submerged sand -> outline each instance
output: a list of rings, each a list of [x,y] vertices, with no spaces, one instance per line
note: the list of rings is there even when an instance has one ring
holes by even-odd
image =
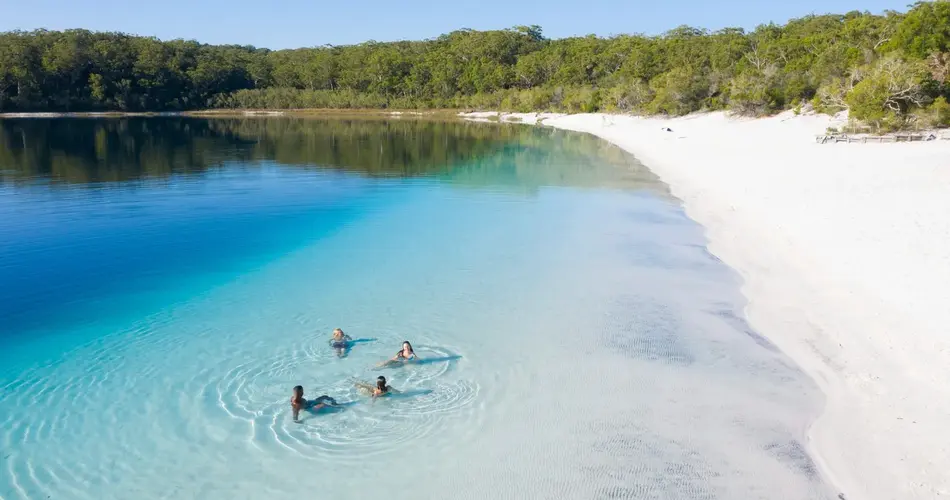
[[[817,144],[814,137],[836,122],[831,116],[785,114],[763,119],[736,119],[719,112],[669,119],[592,114],[563,116],[511,115],[515,120],[592,133],[630,151],[659,175],[683,201],[688,214],[706,227],[710,250],[742,275],[748,304],[746,312],[752,326],[772,340],[810,374],[827,395],[826,410],[810,429],[810,450],[826,475],[850,499],[930,499],[950,494],[950,319],[950,141],[878,144]]]

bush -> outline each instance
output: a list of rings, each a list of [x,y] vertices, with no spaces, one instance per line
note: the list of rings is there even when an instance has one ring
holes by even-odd
[[[767,114],[777,106],[770,92],[770,83],[767,77],[757,72],[752,74],[746,73],[738,75],[732,80],[730,88],[730,108],[741,115],[760,116]]]
[[[521,101],[520,96],[518,92],[512,92],[505,96],[502,100],[500,104],[500,110],[507,111],[519,111],[521,107]]]
[[[929,99],[922,84],[926,76],[925,68],[917,62],[908,62],[893,55],[880,60],[873,66],[864,79],[859,82],[846,94],[845,99],[849,109],[851,118],[882,128],[891,129],[902,127],[910,112],[925,105]]]
[[[575,87],[566,92],[561,106],[561,110],[569,113],[591,113],[600,110],[600,94],[599,90],[581,87]]]
[[[631,112],[644,110],[647,105],[652,101],[654,94],[649,85],[641,80],[634,80],[634,81],[621,83],[609,89],[605,94],[604,103],[605,108],[612,111]]]
[[[682,115],[699,110],[708,95],[709,85],[707,79],[691,69],[678,67],[656,77],[650,81],[650,88],[655,92],[655,97],[648,107],[648,111],[655,113],[660,113],[672,115]]]
[[[923,108],[916,113],[916,117],[919,123],[925,127],[930,128],[941,128],[950,126],[950,103],[942,96],[936,99],[929,107]]]
[[[939,127],[950,127],[950,104],[945,97],[940,96],[936,99],[930,108],[935,116],[934,126]]]
[[[530,109],[527,111],[545,111],[551,109],[554,93],[552,89],[546,88],[537,88],[529,91],[529,95]]]

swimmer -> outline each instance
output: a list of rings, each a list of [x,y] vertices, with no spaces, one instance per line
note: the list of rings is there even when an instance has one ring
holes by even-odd
[[[378,366],[390,366],[397,363],[415,361],[420,358],[415,353],[409,341],[404,341],[402,345],[402,349],[399,350],[393,358],[379,364]]]
[[[330,345],[337,350],[337,354],[341,357],[345,356],[346,351],[349,346],[348,342],[352,341],[352,338],[344,333],[341,328],[335,328],[332,334],[332,337],[330,341]]]
[[[398,391],[388,385],[385,376],[379,376],[375,386],[366,383],[358,382],[355,384],[357,388],[367,393],[373,397],[380,397],[392,393],[398,393]]]
[[[337,328],[332,331],[332,338],[331,342],[336,343],[340,343],[352,341],[352,338],[348,335],[344,333],[342,329]]]
[[[298,385],[293,388],[293,394],[290,400],[293,411],[293,420],[299,423],[299,413],[301,409],[309,409],[318,410],[324,407],[331,406],[337,406],[337,402],[332,398],[326,395],[321,396],[313,400],[309,401],[304,398],[304,391],[302,386]]]

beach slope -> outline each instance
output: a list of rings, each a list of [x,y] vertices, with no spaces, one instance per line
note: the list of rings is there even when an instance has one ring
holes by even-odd
[[[950,207],[950,141],[877,144],[817,144],[815,139],[833,120],[822,115],[797,116],[790,112],[764,119],[737,119],[720,112],[668,119],[593,114],[541,117],[545,125],[595,134],[633,153],[666,181],[692,218],[706,227],[710,250],[743,276],[749,322],[787,353],[820,385],[827,397],[826,409],[808,432],[812,454],[829,479],[849,499],[930,499],[950,496]]]

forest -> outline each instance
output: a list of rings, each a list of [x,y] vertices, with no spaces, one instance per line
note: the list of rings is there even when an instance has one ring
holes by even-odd
[[[325,108],[458,109],[494,109],[518,111],[609,112],[680,115],[703,110],[724,110],[755,116],[809,106],[821,112],[848,110],[852,119],[882,129],[950,126],[950,1],[917,2],[905,12],[811,15],[778,24],[763,24],[750,31],[732,27],[714,31],[682,26],[657,36],[631,35],[546,39],[540,26],[522,26],[492,31],[457,30],[434,39],[278,50],[232,45],[209,45],[187,40],[162,41],[155,38],[81,30],[0,32],[0,112],[61,111],[178,111],[214,108],[255,109]]]

